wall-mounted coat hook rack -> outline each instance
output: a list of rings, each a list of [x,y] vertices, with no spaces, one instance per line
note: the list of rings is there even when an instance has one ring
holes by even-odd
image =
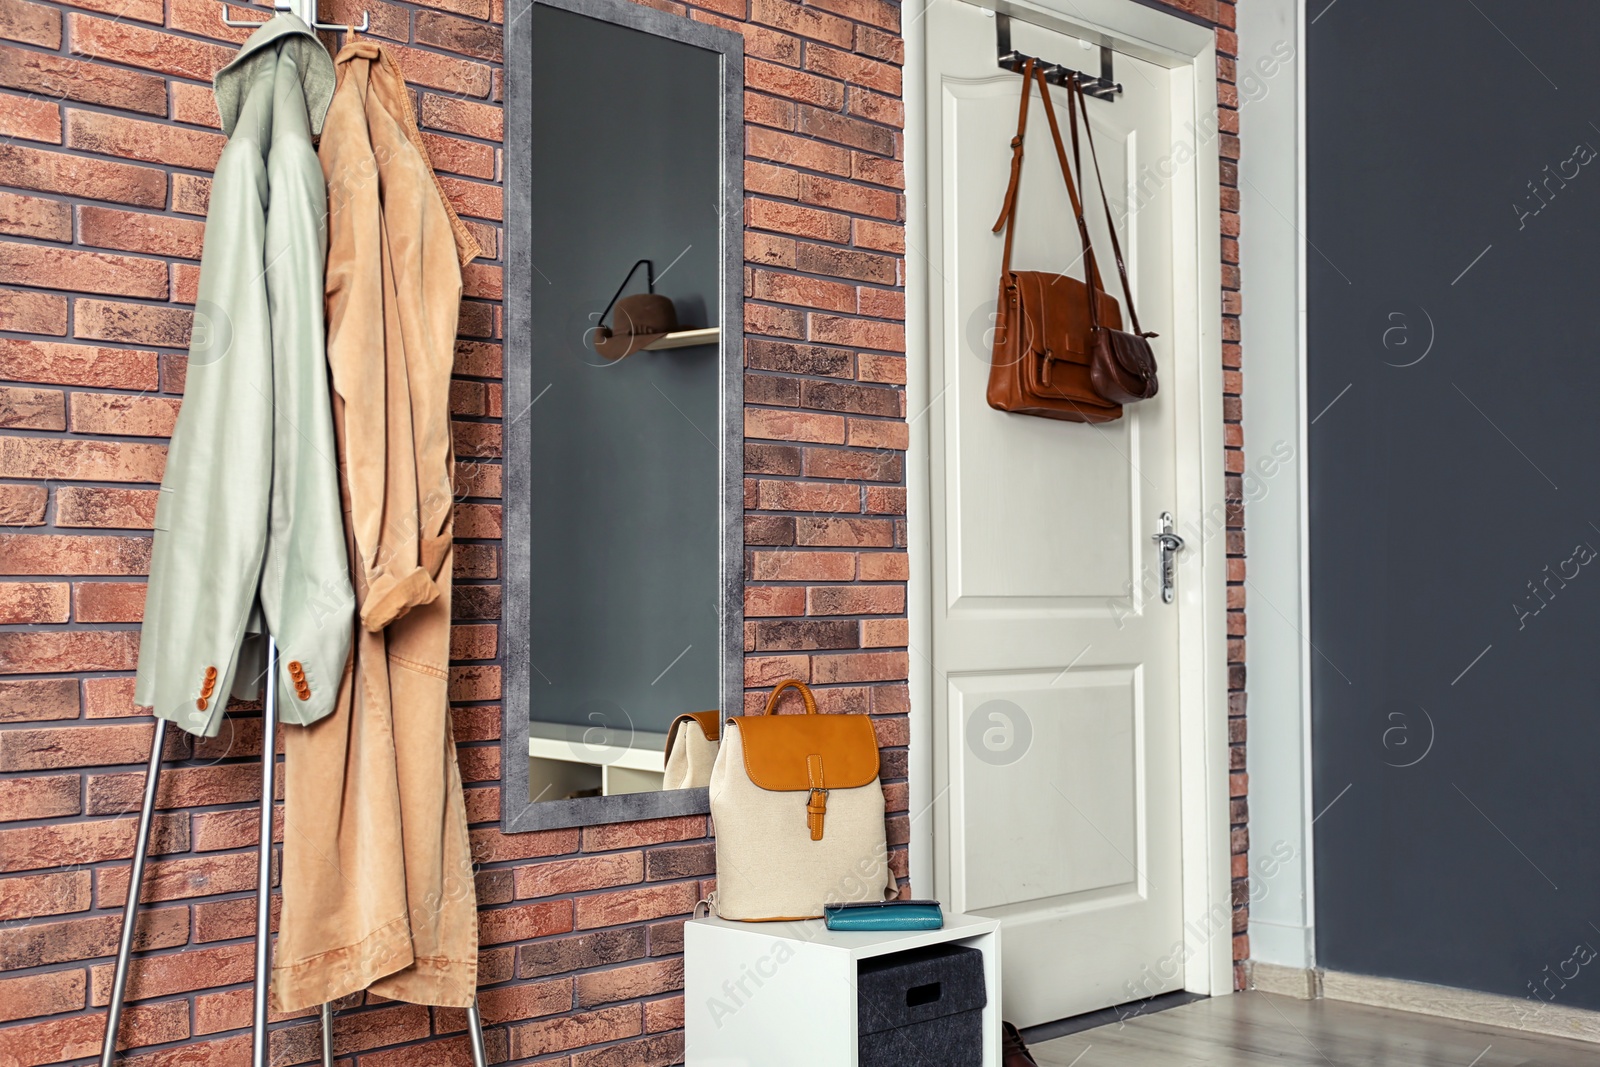
[[[314,29],[327,30],[344,30],[356,32],[366,32],[370,26],[370,12],[364,10],[360,25],[353,25],[342,23],[325,23],[317,21],[316,8],[316,0],[275,0],[271,7],[276,11],[293,12]],[[229,17],[229,5],[223,4],[222,23],[234,27],[248,28],[261,25],[263,20],[236,20]]]
[[[1113,53],[1109,47],[1100,46],[1101,73],[1097,76],[1037,57],[1032,57],[1013,48],[1011,42],[1010,16],[997,12],[993,15],[996,26],[997,52],[997,66],[1020,74],[1028,60],[1032,59],[1043,72],[1047,82],[1064,86],[1072,75],[1076,75],[1086,95],[1113,102],[1124,89],[1113,78]]]

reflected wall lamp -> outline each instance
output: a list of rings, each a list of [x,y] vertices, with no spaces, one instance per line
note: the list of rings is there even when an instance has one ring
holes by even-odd
[[[604,358],[615,361],[640,351],[669,349],[716,343],[721,335],[717,327],[689,330],[679,330],[674,304],[670,299],[654,292],[653,262],[647,258],[635,263],[599,317],[599,324],[590,332],[594,350]],[[647,293],[622,297],[623,292],[640,266],[646,267]],[[614,326],[605,325],[606,316],[615,309]]]

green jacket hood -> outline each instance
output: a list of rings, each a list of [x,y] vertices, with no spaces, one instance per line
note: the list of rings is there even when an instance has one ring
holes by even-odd
[[[281,13],[264,23],[242,46],[234,59],[218,71],[214,78],[214,93],[225,135],[231,136],[235,127],[256,67],[263,62],[271,62],[281,50],[293,55],[300,74],[312,135],[319,135],[335,88],[336,78],[333,62],[326,49],[302,19],[290,13]]]

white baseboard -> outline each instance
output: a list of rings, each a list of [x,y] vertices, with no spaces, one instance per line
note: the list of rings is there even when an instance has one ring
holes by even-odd
[[[1600,1044],[1600,1013],[1555,1003],[1478,992],[1397,979],[1318,971],[1315,976],[1324,998],[1468,1022],[1492,1025],[1519,1031],[1591,1042]],[[1280,981],[1292,986],[1294,982],[1283,974],[1273,975],[1271,971],[1294,973],[1294,969],[1259,965],[1251,971],[1268,970],[1268,981]],[[1269,988],[1258,983],[1255,988],[1298,995],[1286,989]]]

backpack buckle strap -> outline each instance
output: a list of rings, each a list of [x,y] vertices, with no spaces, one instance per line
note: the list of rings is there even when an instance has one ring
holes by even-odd
[[[810,784],[807,806],[807,822],[811,840],[818,841],[823,840],[827,800],[829,791],[825,786],[822,758],[821,754],[812,754],[807,756],[807,771]]]

